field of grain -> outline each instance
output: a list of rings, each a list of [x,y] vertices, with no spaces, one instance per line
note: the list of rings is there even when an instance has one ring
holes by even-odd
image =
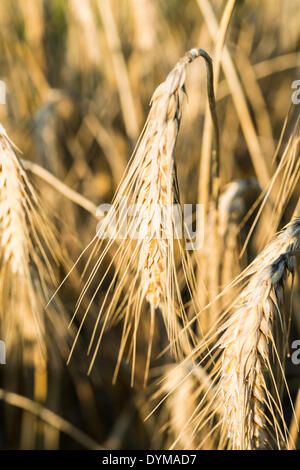
[[[217,450],[300,449],[300,259],[300,3],[296,0],[50,0],[0,0],[0,446],[0,450],[33,449],[147,449]]]

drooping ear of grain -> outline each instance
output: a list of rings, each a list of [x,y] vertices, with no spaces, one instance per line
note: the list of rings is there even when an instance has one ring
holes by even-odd
[[[89,276],[78,303],[78,308],[102,264],[105,257],[115,240],[119,238],[117,254],[113,261],[115,272],[99,311],[90,346],[94,350],[91,366],[92,367],[105,329],[115,321],[123,320],[123,332],[117,370],[128,342],[134,372],[136,348],[141,312],[147,301],[150,312],[150,326],[148,330],[148,348],[145,372],[146,379],[149,367],[156,315],[161,312],[169,339],[174,353],[179,354],[181,340],[177,341],[180,321],[184,323],[186,318],[178,278],[178,270],[182,270],[190,291],[193,292],[193,275],[183,233],[184,221],[176,224],[174,208],[175,203],[182,218],[182,210],[179,204],[179,199],[175,160],[175,146],[180,124],[184,90],[186,67],[191,61],[200,56],[206,60],[209,82],[213,83],[211,59],[203,50],[192,49],[177,63],[164,82],[158,86],[152,97],[149,115],[122,182],[114,198],[114,203],[102,222],[95,238],[94,254],[101,249],[101,254]],[[122,238],[119,227],[103,249],[102,238],[105,233],[110,233],[114,227],[115,214],[125,198],[127,207],[137,207],[134,217],[128,222],[126,236]],[[97,287],[98,292],[108,271],[99,281]],[[179,253],[179,268],[176,264],[176,249]],[[100,325],[98,340],[94,346],[97,329]],[[126,219],[125,211],[121,211],[121,220]],[[81,328],[88,312],[86,309],[83,318]],[[122,309],[118,307],[122,295]]]

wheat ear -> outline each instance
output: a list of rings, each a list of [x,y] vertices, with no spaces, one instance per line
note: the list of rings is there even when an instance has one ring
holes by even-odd
[[[213,73],[211,60],[207,53],[200,49],[192,49],[176,64],[163,83],[159,85],[152,96],[150,112],[122,182],[114,198],[113,204],[100,225],[94,243],[93,253],[101,253],[88,276],[87,281],[80,297],[75,314],[98,272],[103,266],[103,262],[115,239],[121,239],[113,262],[116,269],[99,312],[92,337],[89,352],[94,345],[97,329],[100,322],[101,326],[91,362],[92,368],[105,328],[117,321],[123,320],[123,332],[116,374],[125,349],[126,343],[130,343],[129,351],[134,369],[137,335],[139,327],[142,306],[145,300],[150,307],[150,331],[148,328],[148,350],[145,371],[146,378],[149,365],[157,310],[161,311],[169,338],[174,344],[178,331],[178,318],[185,322],[184,308],[177,277],[178,268],[175,261],[175,250],[179,249],[182,269],[192,292],[193,279],[192,266],[186,251],[184,236],[177,242],[179,228],[176,224],[173,206],[179,203],[179,199],[175,159],[175,147],[181,119],[182,105],[185,93],[184,86],[187,65],[200,55],[205,59],[208,71],[209,97],[214,123],[216,119],[214,110]],[[135,205],[139,209],[128,225],[125,238],[120,230],[126,215],[125,210],[120,208],[125,197],[127,205]],[[111,227],[115,225],[115,213],[119,211],[119,224],[114,237],[110,237],[105,246],[103,242],[104,234],[111,233]],[[100,279],[95,292],[98,292],[109,271],[109,267]],[[88,308],[83,315],[80,330],[88,312]],[[92,301],[96,295],[94,290]]]
[[[45,316],[44,307],[50,287],[56,282],[54,271],[54,267],[61,258],[52,223],[44,212],[38,197],[25,172],[14,150],[14,146],[2,125],[0,131],[0,295],[1,301],[0,305],[1,335],[6,341],[8,353],[15,347],[22,346],[23,359],[27,361],[32,365],[34,361],[33,349],[38,348],[40,356],[45,356]],[[54,318],[58,316],[55,311],[59,311],[57,302],[54,311]]]
[[[295,250],[299,247],[300,237],[300,219],[297,218],[283,229],[278,235],[255,260],[250,269],[251,277],[246,288],[242,292],[231,316],[221,330],[222,335],[218,345],[222,349],[219,389],[225,408],[225,418],[222,426],[227,429],[231,447],[235,449],[251,449],[264,448],[275,437],[276,447],[282,447],[286,441],[285,426],[280,426],[279,420],[283,421],[282,412],[278,398],[278,388],[273,373],[270,354],[272,350],[274,362],[279,363],[279,367],[283,372],[282,360],[279,355],[279,346],[275,339],[275,333],[276,327],[280,326],[283,343],[287,340],[286,319],[284,315],[284,293],[286,289],[287,276],[294,273],[295,259]],[[276,436],[270,438],[270,421],[273,421]],[[270,392],[270,385],[275,389],[275,393]]]

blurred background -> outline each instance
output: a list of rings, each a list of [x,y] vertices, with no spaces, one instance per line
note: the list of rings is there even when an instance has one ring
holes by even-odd
[[[217,92],[217,108],[221,138],[221,186],[244,179],[258,181],[260,188],[264,188],[272,171],[272,162],[286,118],[291,106],[292,82],[300,78],[300,5],[298,0],[237,0],[233,2],[212,0],[0,0],[0,79],[6,83],[6,105],[0,105],[0,120],[12,140],[23,153],[22,157],[41,166],[96,205],[111,201],[146,118],[152,94],[181,56],[192,47],[202,47],[214,58],[219,25],[228,2],[233,5],[225,39],[225,52],[220,70]],[[0,365],[0,449],[72,449],[85,448],[138,449],[166,447],[168,440],[164,426],[164,411],[159,410],[145,422],[145,409],[151,409],[149,402],[156,371],[150,378],[149,389],[142,389],[142,379],[131,389],[128,363],[122,364],[117,384],[111,385],[119,344],[120,327],[116,326],[107,333],[91,375],[87,375],[89,360],[85,353],[94,319],[92,315],[68,366],[66,360],[77,326],[65,333],[55,326],[46,331],[47,363],[39,366],[39,361],[28,364],[18,355],[7,357],[7,365]],[[186,84],[187,96],[177,148],[178,175],[182,202],[194,203],[203,197],[199,177],[203,155],[203,131],[207,105],[205,65],[197,60],[188,70]],[[97,221],[91,214],[72,202],[41,178],[30,175],[48,212],[55,222],[60,245],[71,266],[94,235]],[[79,292],[77,275],[73,284],[66,284],[59,293],[66,317],[71,318]],[[298,181],[281,214],[276,229],[289,220],[299,196]],[[300,368],[287,361],[287,374],[293,401],[299,386]],[[293,320],[292,338],[299,338],[300,322]],[[250,207],[258,194],[255,190],[246,197],[246,208]],[[254,240],[249,249],[247,262],[258,248]],[[162,367],[170,361],[166,358],[152,365]],[[62,267],[59,275],[62,280],[66,272]],[[287,405],[287,422],[292,415]],[[294,128],[287,128],[287,140]],[[136,370],[139,377],[139,356]]]

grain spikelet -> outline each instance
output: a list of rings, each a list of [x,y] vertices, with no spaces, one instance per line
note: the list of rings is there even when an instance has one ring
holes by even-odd
[[[169,449],[195,450],[201,448],[209,449],[216,448],[217,444],[216,436],[199,417],[199,409],[205,408],[207,412],[209,407],[212,411],[216,405],[214,393],[210,378],[201,366],[194,364],[190,361],[186,361],[179,364],[168,365],[164,370],[162,378],[158,382],[158,387],[157,391],[153,393],[151,399],[155,401],[161,400],[154,410],[161,406],[161,408],[157,414],[158,421],[162,423],[158,436],[167,437],[167,442],[162,444]],[[156,440],[154,443],[155,449],[157,446],[157,432],[154,437]]]
[[[1,302],[0,307],[1,329],[1,337],[5,339],[9,355],[13,347],[22,346],[23,360],[34,363],[33,348],[39,345],[40,353],[45,353],[45,328],[43,307],[47,297],[47,291],[50,281],[54,282],[55,278],[50,264],[49,257],[56,263],[58,250],[56,241],[52,231],[52,225],[45,215],[34,190],[13,149],[13,145],[9,139],[2,125],[0,131],[0,264],[0,287]]]
[[[123,318],[123,333],[118,362],[119,364],[128,340],[133,367],[132,372],[133,378],[136,350],[136,344],[141,312],[146,300],[150,308],[150,327],[148,331],[148,350],[145,370],[148,371],[157,310],[161,311],[170,341],[174,341],[178,332],[178,320],[185,322],[185,313],[177,277],[178,268],[175,261],[175,250],[179,252],[180,263],[191,292],[193,288],[193,274],[185,246],[184,234],[179,234],[183,226],[177,223],[173,205],[179,203],[179,199],[175,160],[175,147],[181,119],[181,110],[185,91],[184,84],[187,65],[198,56],[205,57],[208,73],[208,81],[212,83],[212,69],[210,57],[202,50],[192,49],[177,63],[164,82],[158,86],[152,97],[149,115],[122,182],[115,196],[113,204],[100,224],[92,253],[101,252],[96,264],[90,273],[78,303],[76,313],[83,297],[91,285],[115,239],[121,239],[114,261],[116,268],[102,304],[92,337],[90,351],[93,345],[97,329],[101,320],[102,324],[94,350],[91,366],[93,365],[105,328]],[[127,214],[122,203],[125,199],[128,208],[134,205],[137,209],[133,218],[129,220],[125,237],[122,232],[123,224]],[[111,234],[111,228],[115,229],[115,235],[110,237],[104,248],[103,244],[104,233]],[[119,210],[119,223],[116,229],[115,214]],[[97,284],[97,292],[108,271]],[[83,316],[80,330],[87,315],[88,309]],[[178,344],[174,343],[174,352],[178,352]],[[182,209],[178,205],[179,211],[182,216]]]
[[[223,426],[227,429],[231,447],[237,449],[252,449],[263,448],[274,439],[280,449],[286,440],[286,432],[279,400],[278,401],[279,388],[272,370],[271,351],[274,363],[278,362],[281,375],[283,370],[282,361],[282,350],[275,333],[277,326],[281,329],[281,340],[286,337],[287,328],[284,307],[284,294],[288,274],[294,274],[295,252],[299,245],[300,237],[300,219],[295,219],[274,239],[256,259],[250,268],[251,277],[246,288],[242,292],[229,319],[221,329],[222,335],[218,345],[222,350],[219,389],[226,411]],[[269,430],[271,421],[273,421],[275,436],[270,437]],[[273,394],[270,390],[270,385],[276,390]],[[285,344],[281,344],[284,351]]]
[[[189,418],[188,423],[193,423],[193,433],[207,424],[218,437],[218,448],[243,449],[286,448],[288,440],[288,431],[285,423],[281,401],[282,389],[287,386],[284,376],[284,359],[286,355],[289,321],[289,316],[286,308],[285,295],[289,275],[294,276],[296,256],[300,241],[300,218],[296,216],[267,246],[236,280],[232,285],[239,283],[247,284],[232,305],[219,315],[218,325],[203,339],[185,361],[192,359],[203,367],[211,381],[210,390],[214,397],[209,399],[209,403],[199,401],[195,413]],[[176,389],[184,383],[177,381],[165,395],[164,400],[168,400],[171,393],[176,395]]]
[[[207,289],[198,288],[199,301],[203,307],[209,303],[210,305],[199,319],[204,332],[217,323],[220,310],[226,307],[236,296],[236,292],[233,287],[227,291],[218,302],[214,302],[222,287],[228,285],[239,275],[242,270],[242,264],[244,260],[239,260],[240,243],[243,239],[240,225],[242,218],[246,212],[246,208],[249,207],[249,199],[255,195],[258,189],[258,182],[254,179],[240,179],[229,183],[225,186],[220,194],[218,205],[218,225],[217,230],[214,230],[215,222],[215,205],[212,201],[209,208],[205,231],[207,235],[205,243],[203,248],[200,252],[198,263],[200,267],[203,265],[216,265],[217,277],[214,274],[214,270],[210,269],[203,272],[201,278]],[[215,236],[211,235],[215,232]]]
[[[221,270],[221,276],[222,286],[227,286],[240,274],[245,267],[246,261],[239,258],[241,244],[244,238],[241,223],[242,219],[245,215],[246,211],[249,206],[249,200],[252,201],[258,190],[258,182],[254,179],[245,180],[243,179],[231,182],[225,187],[220,198],[219,211],[219,242],[223,259]],[[237,294],[233,288],[227,292],[222,303],[224,306],[229,305],[229,301],[235,299]]]

